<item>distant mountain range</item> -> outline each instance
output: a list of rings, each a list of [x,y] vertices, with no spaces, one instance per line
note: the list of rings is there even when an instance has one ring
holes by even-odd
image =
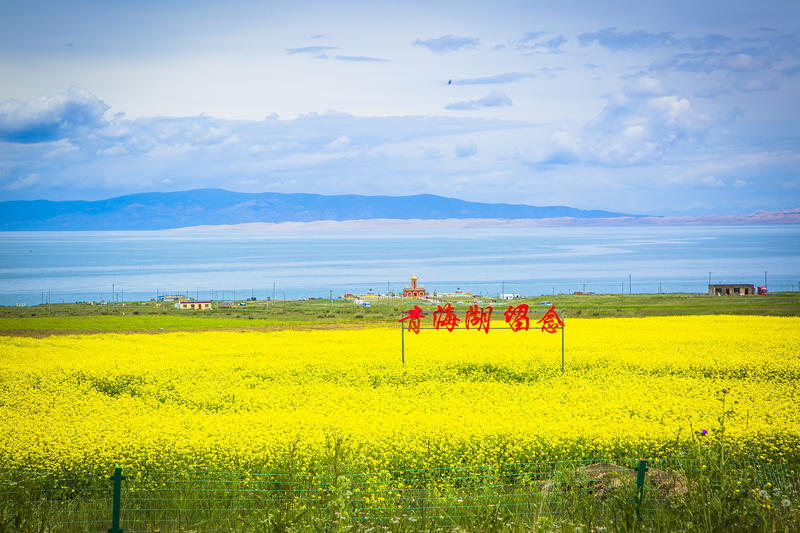
[[[583,210],[562,206],[541,207],[517,204],[496,204],[473,202],[433,195],[392,196],[336,195],[274,193],[240,193],[217,189],[199,189],[179,192],[134,194],[98,201],[0,201],[0,230],[9,231],[36,230],[155,230],[207,225],[231,225],[258,222],[270,223],[380,219],[465,219],[469,218],[514,219],[536,219],[566,217],[583,219],[625,217],[631,215],[597,210]]]

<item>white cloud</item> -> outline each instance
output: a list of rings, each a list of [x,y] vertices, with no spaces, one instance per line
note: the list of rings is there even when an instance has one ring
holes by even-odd
[[[748,107],[747,118],[723,125],[714,102],[672,93],[668,87],[684,87],[673,73],[650,73],[624,77],[604,76],[603,91],[617,90],[598,102],[582,57],[551,82],[546,79],[545,66],[503,64],[446,72],[431,68],[429,84],[436,87],[435,109],[462,97],[465,109],[477,109],[486,118],[438,116],[433,112],[393,116],[356,116],[344,113],[308,113],[295,119],[268,118],[269,108],[255,111],[256,120],[229,120],[205,116],[132,118],[106,113],[97,124],[75,127],[68,137],[44,143],[0,142],[0,169],[5,199],[30,199],[42,196],[54,199],[99,198],[149,190],[177,190],[204,187],[292,192],[404,194],[408,190],[498,202],[554,203],[631,212],[663,213],[664,206],[677,205],[686,197],[717,187],[709,205],[755,198],[778,198],[773,202],[788,202],[791,194],[776,194],[798,163],[790,144],[783,142],[785,159],[763,156],[767,151],[751,145],[759,131],[746,138],[739,135],[759,113],[758,106]],[[736,134],[755,161],[747,168],[713,167],[735,159],[719,138]],[[512,98],[502,92],[486,94],[481,87],[462,85],[457,77],[483,84],[521,81],[525,72],[535,72],[537,81],[513,84],[514,107],[508,106]],[[577,76],[594,98],[588,107],[583,86],[565,90],[560,78]],[[440,57],[418,53],[434,62],[450,63],[464,56]],[[563,95],[546,95],[549,82],[562,88]],[[491,116],[526,117],[528,122],[501,121]],[[714,117],[714,135],[702,136],[710,126],[706,113]],[[533,123],[532,107],[548,116]],[[455,86],[443,86],[440,80],[453,76]],[[500,52],[480,51],[468,55],[489,54],[499,58]],[[490,72],[507,72],[499,76],[478,77]],[[732,96],[725,104],[728,109],[737,103]],[[773,131],[776,139],[787,138],[779,131]],[[551,119],[562,111],[570,117]],[[572,103],[584,107],[573,113]]]
[[[251,146],[250,145],[249,150],[248,150],[250,154],[256,155],[265,153],[268,149],[266,147],[260,144],[255,144]]]
[[[659,112],[660,116],[666,119],[666,125],[673,125],[680,124],[686,127],[690,127],[693,119],[694,118],[691,111],[691,105],[687,99],[672,95],[668,96],[659,97],[648,100],[648,105]]]
[[[637,97],[651,97],[664,95],[666,92],[659,80],[647,75],[640,75],[635,78],[633,82],[627,85],[623,89],[623,93],[628,96]]]
[[[326,148],[333,149],[339,149],[344,148],[350,145],[351,141],[347,136],[340,136],[326,145]]]
[[[614,27],[608,27],[595,32],[579,34],[578,39],[580,44],[585,47],[596,41],[600,45],[608,48],[613,51],[619,51],[643,49],[654,47],[662,47],[674,45],[677,41],[671,32],[653,33],[642,30],[633,31],[628,33],[621,31]]]
[[[39,175],[34,173],[35,174],[29,174],[25,176],[20,177],[12,182],[3,186],[2,189],[12,191],[29,188],[39,183]]]
[[[110,107],[87,91],[73,86],[67,92],[51,96],[43,96],[24,101],[11,100],[0,102],[0,140],[18,143],[36,143],[56,140],[68,137],[84,126],[100,126],[103,122],[103,115]]]
[[[128,153],[124,146],[117,144],[105,149],[101,153],[106,156],[114,156],[123,154]]]
[[[148,152],[148,156],[152,157],[161,158],[186,154],[199,148],[187,142],[182,143],[168,144],[161,144],[157,145]]]
[[[459,37],[451,35],[444,35],[444,36],[425,40],[417,39],[412,44],[416,46],[424,47],[436,53],[441,53],[457,51],[462,48],[473,48],[479,45],[479,39],[471,37]]]
[[[500,107],[513,105],[511,100],[503,91],[495,90],[485,97],[475,100],[462,101],[449,104],[444,108],[454,110],[474,110],[483,107]]]
[[[781,78],[793,75],[792,67],[787,66],[787,62],[795,62],[800,48],[800,37],[796,32],[784,35],[753,35],[734,38],[718,35],[707,35],[702,38],[689,38],[676,41],[677,45],[692,51],[680,51],[669,56],[656,58],[650,64],[650,71],[672,71],[692,74],[694,78],[712,80],[718,83],[718,72],[724,76],[724,86],[696,91],[697,96],[711,98],[723,94],[731,94],[731,87],[745,93],[777,90],[786,80]]]
[[[319,55],[322,57],[327,57],[323,54],[327,51],[337,49],[333,46],[307,46],[305,47],[301,47],[286,49],[285,52],[290,55],[299,54],[304,54]]]
[[[714,176],[703,176],[699,181],[700,184],[707,186],[720,187],[725,185],[724,181]]]
[[[49,149],[43,156],[45,158],[52,158],[73,152],[77,151],[80,149],[73,144],[67,139],[63,139],[61,140],[48,143]]]
[[[581,155],[583,159],[594,160],[601,163],[615,165],[642,164],[652,162],[660,158],[679,141],[691,139],[704,133],[708,123],[708,118],[694,111],[688,99],[673,95],[648,98],[612,98],[596,120],[591,122],[584,128]]]

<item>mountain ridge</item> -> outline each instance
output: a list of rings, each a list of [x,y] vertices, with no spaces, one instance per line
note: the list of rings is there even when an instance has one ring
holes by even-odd
[[[269,223],[385,219],[446,219],[491,218],[497,219],[594,218],[632,217],[626,214],[600,210],[583,210],[566,206],[537,206],[518,204],[473,202],[430,194],[401,196],[327,195],[312,193],[245,193],[209,188],[182,191],[138,193],[94,201],[78,200],[74,201],[22,200],[0,202],[0,231],[127,230],[155,230],[207,225],[229,225],[263,222]]]

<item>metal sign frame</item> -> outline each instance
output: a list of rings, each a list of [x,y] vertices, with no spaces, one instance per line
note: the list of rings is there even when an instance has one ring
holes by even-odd
[[[565,373],[565,334],[564,332],[566,323],[564,310],[555,310],[561,321],[564,325],[556,328],[561,330],[561,370],[562,374]],[[405,365],[405,342],[404,338],[406,325],[400,322],[401,336],[401,363]],[[446,328],[424,327],[420,327],[419,330],[433,330],[448,329]],[[466,327],[462,328],[457,327],[450,331],[446,331],[450,333],[457,330],[464,331],[470,331]],[[529,312],[544,314],[546,311],[537,309],[531,310],[529,308]],[[454,311],[452,312],[455,314],[458,312]]]

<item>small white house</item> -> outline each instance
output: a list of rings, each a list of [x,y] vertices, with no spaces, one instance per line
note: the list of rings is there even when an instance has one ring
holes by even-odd
[[[502,300],[511,300],[520,298],[520,295],[518,294],[507,293],[503,293],[499,295]]]

